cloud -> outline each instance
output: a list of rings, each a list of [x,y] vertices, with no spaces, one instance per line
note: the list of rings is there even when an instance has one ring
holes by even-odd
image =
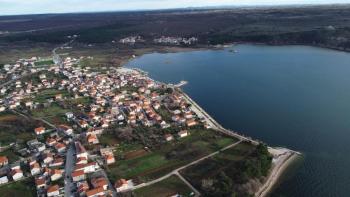
[[[19,14],[46,13],[84,12],[103,11],[135,10],[148,9],[159,9],[170,8],[189,7],[211,6],[230,5],[275,5],[294,4],[337,3],[350,3],[350,0],[0,0],[0,15]]]

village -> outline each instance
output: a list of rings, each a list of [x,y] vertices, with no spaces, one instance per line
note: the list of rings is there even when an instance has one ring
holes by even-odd
[[[129,179],[133,176],[122,177],[110,175],[111,169],[115,167],[119,157],[116,148],[120,144],[113,142],[109,142],[112,129],[117,128],[151,128],[155,131],[160,132],[160,136],[156,140],[150,138],[149,147],[143,145],[141,153],[151,152],[152,146],[159,147],[163,144],[172,143],[191,135],[193,129],[210,129],[210,125],[202,118],[198,117],[177,87],[170,84],[164,84],[153,80],[140,71],[124,68],[95,70],[79,64],[81,58],[66,57],[61,64],[57,65],[50,61],[37,64],[37,58],[22,59],[13,65],[5,65],[2,71],[2,79],[8,79],[7,84],[1,87],[0,113],[10,113],[39,122],[37,127],[30,131],[34,134],[34,138],[25,142],[21,148],[12,148],[18,146],[17,142],[12,142],[6,147],[2,147],[3,150],[10,149],[21,155],[17,161],[10,162],[8,157],[0,152],[0,187],[27,179],[33,179],[37,196],[85,196],[89,197],[104,196],[115,196],[119,193],[133,190],[134,186],[140,184],[145,181]],[[229,140],[224,145],[233,141]]]

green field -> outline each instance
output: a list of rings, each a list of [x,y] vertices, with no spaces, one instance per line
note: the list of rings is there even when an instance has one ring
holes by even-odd
[[[157,197],[164,197],[171,196],[177,194],[181,195],[182,196],[190,196],[192,192],[192,190],[180,179],[176,176],[174,175],[162,181],[152,185],[135,190],[134,193],[136,197],[150,197],[148,196]]]
[[[112,180],[116,180],[122,178],[131,178],[138,179],[141,181],[145,181],[163,176],[165,174],[194,160],[207,155],[231,144],[238,140],[220,135],[214,131],[208,130],[191,130],[191,135],[182,139],[167,143],[158,148],[138,157],[126,160],[119,160],[116,164],[109,166],[108,173]]]
[[[53,60],[42,60],[44,61],[39,61],[35,62],[35,66],[37,66],[50,65],[54,64]]]
[[[65,113],[71,111],[68,109],[64,109],[56,104],[57,103],[52,103],[51,106],[44,108],[40,109],[36,109],[32,111],[31,112],[34,117],[38,118],[42,118],[46,120],[51,123],[56,124],[63,124],[67,123],[65,117]]]
[[[265,169],[269,169],[269,164],[266,162],[272,162],[264,153],[260,153],[258,147],[247,142],[243,142],[197,164],[189,167],[181,171],[181,174],[196,188],[200,190],[203,195],[210,194],[216,196],[225,196],[228,194],[236,194],[236,196],[249,196],[250,191],[244,191],[241,186],[253,178],[259,178],[265,174]]]
[[[34,138],[33,131],[37,123],[34,121],[30,119],[26,119],[22,117],[12,113],[8,112],[4,112],[0,114],[0,146],[6,146],[12,143],[17,142],[18,144],[22,144],[29,140],[33,139]]]
[[[0,186],[0,196],[9,197],[31,197],[35,197],[36,195],[36,191],[35,186],[32,179],[29,179],[21,181],[12,183],[6,185]]]
[[[69,93],[65,90],[50,89],[46,89],[42,91],[38,93],[37,93],[33,101],[36,102],[42,103],[47,101],[47,99],[53,98],[58,94],[62,94],[62,98],[70,96]]]

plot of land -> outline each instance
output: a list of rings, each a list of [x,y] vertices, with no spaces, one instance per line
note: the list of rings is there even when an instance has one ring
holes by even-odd
[[[142,181],[145,181],[163,176],[167,173],[192,161],[216,151],[233,143],[238,140],[220,135],[214,131],[208,130],[191,130],[191,135],[173,142],[170,142],[163,145],[155,150],[151,150],[148,154],[144,154],[135,158],[132,158],[123,160],[119,160],[116,164],[109,167],[108,173],[111,179],[114,180],[122,178],[131,178]]]
[[[174,175],[162,181],[147,187],[144,187],[134,191],[136,196],[137,197],[150,197],[148,196],[157,197],[164,197],[171,196],[177,194],[181,195],[182,196],[189,196],[192,192],[192,190],[176,176]]]
[[[20,144],[25,142],[34,138],[33,130],[39,123],[36,121],[29,119],[27,119],[17,115],[10,112],[4,112],[0,114],[0,145],[2,146],[6,146],[10,144],[11,143],[16,142]]]
[[[30,197],[34,197],[36,196],[36,192],[33,180],[29,179],[28,180],[24,180],[22,181],[16,182],[6,185],[0,186],[0,196],[9,197]]]
[[[67,112],[71,111],[67,109],[64,109],[56,104],[54,102],[51,106],[40,109],[37,109],[32,111],[32,115],[37,118],[42,118],[46,120],[51,123],[55,124],[59,124],[66,123],[66,120],[64,116],[66,112]]]
[[[55,97],[56,95],[61,94],[63,98],[69,96],[69,93],[65,90],[49,89],[45,89],[47,90],[44,90],[40,92],[35,96],[34,101],[37,102],[42,103],[46,101],[48,100],[46,99],[50,99]]]
[[[189,167],[181,171],[181,173],[195,188],[199,189],[203,189],[203,181],[208,180],[208,182],[215,179],[219,174],[223,172],[233,180],[237,181],[242,178],[239,171],[242,167],[241,161],[243,161],[255,150],[255,146],[249,143],[243,142],[238,145],[224,151],[195,165]],[[204,193],[206,192],[202,190]]]

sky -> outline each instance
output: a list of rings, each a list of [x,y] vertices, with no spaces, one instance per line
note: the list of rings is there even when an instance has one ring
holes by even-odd
[[[178,8],[193,7],[216,6],[253,6],[276,5],[306,4],[327,4],[346,3],[350,3],[350,0],[0,0],[0,15],[36,14],[45,13],[58,13],[81,12],[91,12],[112,11],[135,10],[161,9]]]

